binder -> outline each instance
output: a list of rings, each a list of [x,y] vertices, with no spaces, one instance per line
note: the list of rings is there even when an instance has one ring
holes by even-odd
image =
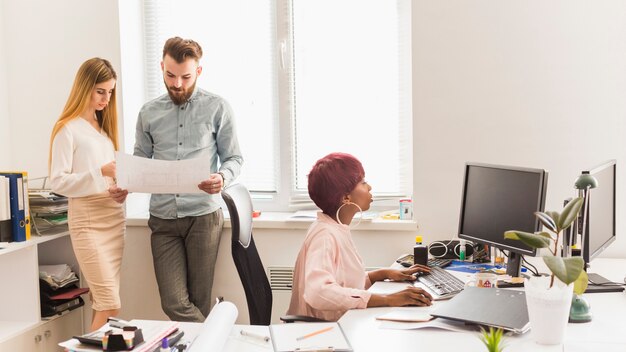
[[[453,298],[446,304],[438,307],[430,313],[432,316],[464,322],[467,324],[472,324],[495,327],[510,331],[516,334],[521,334],[527,332],[530,328],[527,305],[524,291],[508,290],[509,289],[467,287]]]
[[[30,206],[29,195],[28,176],[28,172],[24,171],[22,172],[23,184],[23,193],[25,208],[24,207],[25,215],[25,230],[26,240],[30,240],[31,236],[31,225]]]
[[[13,241],[19,242],[26,241],[26,231],[25,208],[23,178],[22,173],[9,173],[1,172],[0,175],[7,177],[9,179],[10,197],[11,219],[13,237]]]
[[[24,208],[25,216],[24,220],[25,222],[26,240],[29,240],[31,237],[31,230],[32,220],[30,214],[29,186],[28,185],[28,171],[8,171],[4,173],[22,174],[23,183],[23,190]]]
[[[11,217],[10,199],[10,195],[9,178],[0,175],[0,242],[12,242],[13,240]]]

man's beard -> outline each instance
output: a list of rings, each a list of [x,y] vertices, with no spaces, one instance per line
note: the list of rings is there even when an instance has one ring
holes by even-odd
[[[169,95],[172,101],[176,105],[181,105],[187,102],[193,93],[195,88],[196,83],[197,81],[194,82],[192,86],[187,89],[181,88],[169,87],[164,81]]]

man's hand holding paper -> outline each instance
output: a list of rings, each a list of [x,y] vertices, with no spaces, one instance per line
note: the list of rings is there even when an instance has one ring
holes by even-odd
[[[210,175],[209,179],[201,182],[198,186],[199,189],[209,194],[215,194],[220,193],[224,185],[223,178],[221,174],[216,173]]]

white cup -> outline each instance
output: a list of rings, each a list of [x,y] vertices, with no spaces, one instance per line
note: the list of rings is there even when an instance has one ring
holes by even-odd
[[[497,275],[494,273],[481,272],[475,274],[473,279],[472,279],[465,284],[466,287],[493,288],[497,288]]]

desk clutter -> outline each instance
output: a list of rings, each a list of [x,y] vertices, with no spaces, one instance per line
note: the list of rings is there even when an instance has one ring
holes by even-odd
[[[173,347],[181,338],[184,334],[179,328],[179,322],[165,322],[143,321],[139,324],[134,323],[115,318],[110,318],[108,323],[101,328],[93,332],[73,337],[72,339],[59,343],[59,346],[71,351],[124,351],[147,352],[159,351],[163,341],[167,341],[169,347]]]
[[[41,306],[41,314],[43,318],[49,317],[75,309],[84,305],[84,301],[80,296],[90,291],[88,288],[81,288],[77,286],[79,280],[68,264],[61,264],[59,265],[39,265],[40,302]]]
[[[42,188],[35,188],[29,189],[28,196],[31,209],[30,210],[32,218],[32,226],[36,234],[41,235],[60,232],[61,231],[67,231],[68,217],[67,218],[68,206],[68,201],[67,197],[54,193],[49,189],[45,189],[45,184],[46,178],[44,178]]]

